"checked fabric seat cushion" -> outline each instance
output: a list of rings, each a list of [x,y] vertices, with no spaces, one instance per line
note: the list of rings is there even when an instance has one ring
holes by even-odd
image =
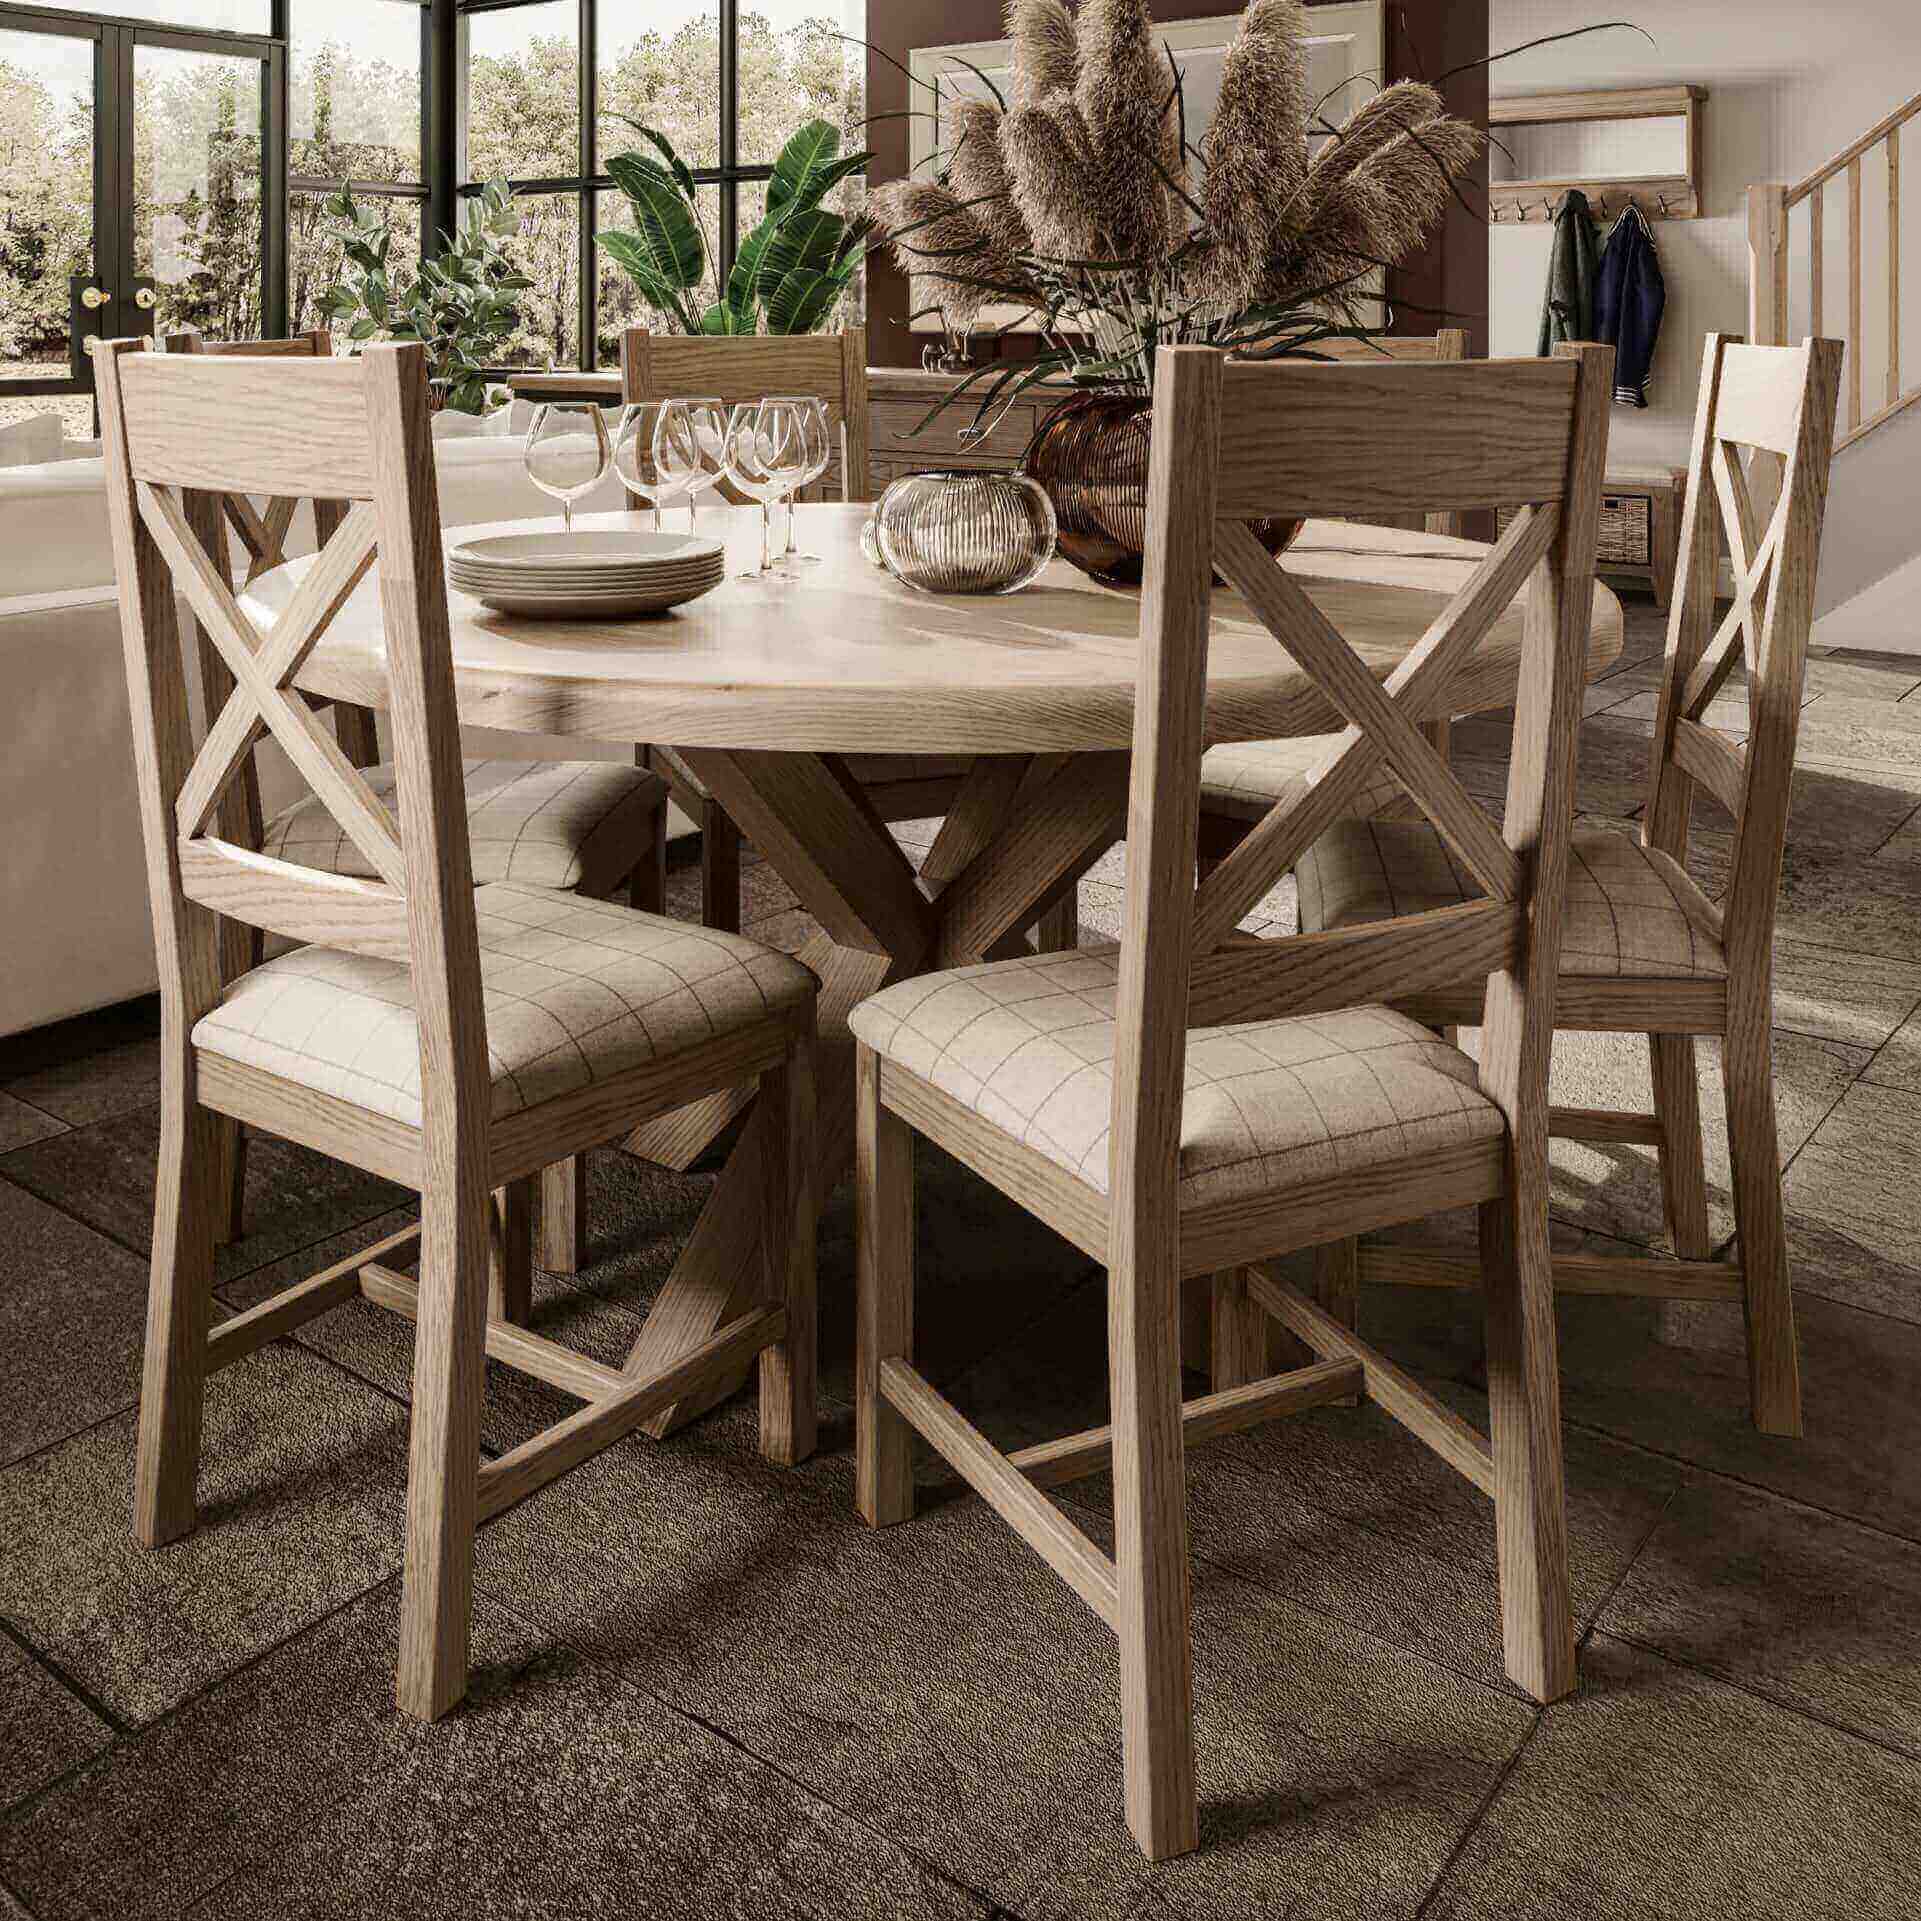
[[[1503,1117],[1478,1088],[1475,1062],[1413,1021],[1381,1006],[1188,1031],[1180,1151],[1180,1198],[1183,1209],[1264,1194],[1433,1149],[1502,1136]],[[1118,948],[979,964],[905,981],[861,1003],[849,1019],[857,1038],[1103,1193],[1108,1190]]]
[[[1636,836],[1587,827],[1574,833],[1563,914],[1561,972],[1572,977],[1726,977],[1727,965],[1719,935],[1700,913],[1684,877],[1669,857],[1642,846]],[[1349,821],[1331,828],[1297,863],[1302,932],[1329,931],[1480,899],[1481,891],[1434,828],[1425,822]]]
[[[655,774],[617,763],[508,760],[464,761],[472,864],[476,883],[511,881],[542,887],[610,890],[632,870],[651,840],[653,817],[665,800],[665,785]],[[375,878],[374,870],[318,797],[310,797],[276,814],[264,830],[263,852],[305,867],[358,878]],[[390,763],[361,770],[371,790],[392,810],[398,779]]]
[[[756,941],[558,890],[496,882],[475,892],[495,1120],[775,1019],[797,1016],[816,991],[815,977],[798,962]],[[196,1047],[410,1125],[421,1124],[420,1043],[411,969],[403,963],[306,946],[242,974],[192,1032]]]

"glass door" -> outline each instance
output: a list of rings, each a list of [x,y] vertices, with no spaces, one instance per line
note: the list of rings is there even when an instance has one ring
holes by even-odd
[[[112,319],[113,298],[94,269],[114,259],[117,239],[100,216],[113,206],[103,179],[102,125],[113,121],[115,71],[101,27],[85,22],[46,22],[0,8],[0,426],[35,413],[58,412],[70,438],[91,434],[90,369],[77,342]]]
[[[270,283],[267,156],[276,146],[269,123],[274,118],[269,53],[220,38],[136,29],[130,34],[131,176],[123,271],[144,323],[129,331],[167,333],[191,327],[218,341],[259,337],[271,331],[265,291]]]
[[[187,31],[102,18],[68,17],[0,6],[0,424],[34,412],[59,411],[71,437],[92,432],[90,340],[196,328],[215,339],[251,338],[283,331],[284,81],[284,49],[263,35]],[[132,0],[140,11],[206,12],[207,0]]]

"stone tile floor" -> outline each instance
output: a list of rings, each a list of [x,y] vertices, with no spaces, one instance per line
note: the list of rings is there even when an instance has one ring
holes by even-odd
[[[1489,1512],[1476,1495],[1373,1411],[1327,1410],[1197,1450],[1189,1472],[1204,1851],[1157,1871],[1138,1858],[1119,1823],[1117,1683],[1107,1634],[999,1523],[925,1464],[917,1524],[874,1535],[850,1515],[851,1214],[842,1191],[823,1223],[825,1444],[798,1473],[763,1465],[739,1402],[664,1445],[634,1438],[504,1517],[481,1538],[473,1698],[435,1729],[400,1720],[391,1704],[409,1369],[407,1330],[369,1307],[348,1306],[215,1379],[209,1399],[200,1532],[157,1556],[133,1547],[126,1520],[155,1134],[153,1009],[137,1005],[0,1043],[0,1915],[1047,1916],[1889,1916],[1921,1913],[1921,660],[1845,656],[1813,663],[1779,945],[1777,1067],[1807,1390],[1807,1439],[1769,1440],[1749,1427],[1738,1316],[1583,1298],[1561,1308],[1574,1584],[1584,1663],[1580,1694],[1542,1712],[1502,1674]],[[1003,1445],[1088,1425],[1104,1410],[1102,1287],[1086,1261],[932,1153],[922,1167],[920,1360]],[[540,1329],[608,1359],[623,1353],[709,1188],[603,1153],[590,1162],[594,1265],[538,1287]],[[255,1154],[247,1239],[222,1257],[218,1311],[231,1312],[384,1232],[407,1197],[297,1149]],[[1631,822],[1644,762],[1661,624],[1632,602],[1628,651],[1587,700],[1582,807]],[[1556,1229],[1568,1246],[1659,1248],[1659,1186],[1643,1151],[1557,1148]],[[1381,1290],[1364,1301],[1365,1329],[1472,1420],[1487,1418],[1472,1301]],[[1558,1055],[1559,1096],[1589,1106],[1637,1100],[1647,1071],[1635,1044],[1580,1040]],[[572,1405],[496,1370],[483,1444],[501,1452]],[[793,946],[807,923],[772,872],[748,869],[749,920]],[[1499,793],[1506,731],[1497,719],[1462,728],[1458,750],[1478,791]],[[1114,926],[1121,869],[1109,858],[1081,890],[1087,927]],[[1706,885],[1726,874],[1727,823],[1705,823],[1695,858]],[[1097,1480],[1064,1491],[1085,1526],[1105,1530],[1107,1489]],[[1729,1232],[1723,1141],[1712,1133],[1716,1220]],[[1262,910],[1289,924],[1285,887]]]

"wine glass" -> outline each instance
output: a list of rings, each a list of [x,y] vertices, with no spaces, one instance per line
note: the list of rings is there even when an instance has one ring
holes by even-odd
[[[771,503],[796,485],[806,465],[800,403],[791,398],[772,398],[738,404],[729,419],[726,438],[726,475],[740,491],[761,504],[761,552],[758,572],[767,572],[770,566]]]
[[[698,531],[695,498],[699,492],[717,485],[725,470],[727,416],[724,404],[716,397],[673,397],[661,403],[654,433],[653,452],[656,471],[672,492],[688,494],[690,531]]]
[[[612,464],[612,448],[605,418],[599,406],[588,402],[552,402],[539,406],[530,422],[523,453],[526,471],[535,486],[561,503],[565,531],[571,534],[573,502],[595,489]]]
[[[826,470],[832,460],[833,444],[831,420],[825,399],[811,395],[801,402],[804,446],[807,462],[795,492],[812,485]],[[795,553],[794,502],[790,499],[787,511],[787,536],[784,559],[805,564],[818,564],[820,556]]]
[[[648,502],[652,506],[654,531],[662,531],[662,504],[688,490],[682,479],[662,473],[657,450],[659,424],[667,402],[640,402],[624,406],[615,430],[613,442],[613,464],[629,495]]]

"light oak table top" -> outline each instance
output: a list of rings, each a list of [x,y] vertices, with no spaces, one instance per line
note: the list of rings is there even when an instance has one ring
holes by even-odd
[[[1124,749],[1131,739],[1139,596],[1102,589],[1059,560],[1028,590],[1002,597],[923,595],[867,564],[858,549],[863,507],[832,504],[797,509],[797,545],[823,559],[779,577],[728,580],[710,595],[663,616],[603,622],[548,622],[495,614],[457,591],[449,596],[462,720],[502,729],[680,746],[820,753],[993,754]],[[1310,522],[1285,562],[1330,619],[1384,678],[1440,613],[1486,550],[1472,542],[1346,523]],[[1343,721],[1233,593],[1216,592],[1207,728],[1212,741],[1275,738],[1337,731]],[[363,581],[298,677],[306,690],[378,708],[386,703],[377,584]],[[1455,684],[1459,713],[1511,703],[1523,624],[1519,601],[1497,624]],[[311,559],[265,573],[242,597],[251,618],[269,625],[290,598]],[[1614,595],[1597,586],[1589,658],[1591,675],[1619,656],[1623,619]],[[549,520],[448,530],[448,545],[482,533],[552,530]],[[582,527],[652,527],[651,515],[581,515]]]

